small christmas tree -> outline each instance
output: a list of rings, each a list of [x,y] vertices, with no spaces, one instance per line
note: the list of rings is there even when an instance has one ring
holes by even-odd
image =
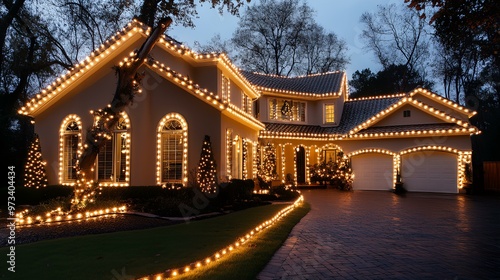
[[[27,162],[25,167],[24,178],[24,187],[34,187],[38,188],[47,186],[47,178],[45,168],[46,162],[42,158],[41,149],[38,136],[36,133],[29,150],[28,155]]]
[[[263,147],[262,160],[261,164],[259,166],[258,174],[264,181],[268,182],[273,180],[277,178],[276,165],[276,156],[274,148],[269,142],[267,145]]]
[[[216,178],[217,178],[216,171],[216,165],[212,150],[210,138],[207,134],[204,139],[201,153],[200,160],[197,171],[197,182],[202,191],[208,193],[214,193],[217,191],[216,186],[217,185]]]

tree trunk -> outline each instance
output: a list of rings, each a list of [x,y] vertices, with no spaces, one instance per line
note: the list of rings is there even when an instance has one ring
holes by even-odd
[[[98,182],[94,181],[94,165],[99,151],[109,136],[110,132],[120,119],[120,115],[126,107],[130,105],[141,80],[142,75],[137,72],[144,62],[160,37],[172,21],[168,16],[166,19],[161,20],[156,28],[152,32],[137,52],[135,56],[130,62],[116,68],[118,79],[116,90],[112,102],[105,108],[93,113],[97,120],[92,127],[87,132],[82,152],[77,163],[77,182],[72,203],[72,210],[83,208],[88,202],[92,202],[95,196],[98,185]]]

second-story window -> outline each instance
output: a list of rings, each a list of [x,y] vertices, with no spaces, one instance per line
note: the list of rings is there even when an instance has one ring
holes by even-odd
[[[221,93],[223,102],[230,102],[230,82],[228,78],[223,75],[222,76]]]
[[[252,102],[251,98],[246,95],[243,92],[242,94],[242,110],[250,114],[252,113]]]
[[[300,122],[305,122],[306,116],[306,102],[300,102],[291,100],[279,99],[269,99],[269,119],[272,120],[295,121]]]
[[[335,123],[334,105],[335,104],[325,104],[324,113],[324,123],[327,124]]]

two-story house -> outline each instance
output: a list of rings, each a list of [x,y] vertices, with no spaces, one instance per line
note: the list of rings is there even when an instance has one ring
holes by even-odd
[[[123,114],[111,137],[101,150],[95,164],[96,178],[103,186],[187,184],[199,161],[204,135],[210,135],[219,181],[234,178],[256,178],[259,146],[270,144],[276,149],[278,177],[285,182],[287,177],[297,184],[310,184],[308,166],[330,157],[334,157],[340,152],[351,158],[354,175],[354,189],[369,189],[388,190],[393,187],[396,173],[400,169],[406,188],[416,191],[457,192],[464,182],[464,171],[471,156],[470,135],[478,131],[467,122],[474,113],[448,100],[420,88],[410,93],[366,99],[349,99],[347,81],[344,71],[292,78],[264,75],[241,71],[223,54],[199,54],[164,35],[153,49],[150,58],[139,71],[146,73],[141,85],[142,92],[136,96],[133,104]],[[49,184],[73,185],[76,177],[74,166],[87,131],[95,120],[90,112],[106,106],[111,100],[116,84],[114,66],[127,62],[132,52],[140,47],[151,30],[140,22],[133,21],[93,52],[72,70],[62,75],[23,106],[19,113],[33,117],[47,167]]]

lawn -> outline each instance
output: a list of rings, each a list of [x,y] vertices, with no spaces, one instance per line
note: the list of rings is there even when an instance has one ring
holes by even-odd
[[[0,273],[1,277],[11,279],[39,279],[42,274],[44,279],[130,279],[147,275],[170,268],[175,268],[206,257],[227,245],[246,233],[251,229],[273,216],[287,205],[269,205],[253,208],[214,218],[189,223],[151,229],[50,240],[29,244],[16,246],[16,273],[11,273],[4,267]],[[283,220],[278,223],[279,227],[272,227],[263,232],[266,236],[259,234],[244,246],[242,250],[233,256],[227,258],[228,263],[240,260],[244,266],[254,262],[253,257],[257,258],[258,266],[256,274],[262,268],[286,237],[293,226],[307,211],[306,207],[300,207],[301,211],[294,211]],[[259,254],[245,254],[251,248],[261,248],[266,252],[267,257],[263,257]],[[268,243],[275,237],[281,236],[281,240],[273,241],[274,250]],[[0,248],[0,255],[6,256],[8,252],[7,248]],[[224,264],[224,262],[217,262],[214,267]],[[281,227],[286,224],[288,229]]]

